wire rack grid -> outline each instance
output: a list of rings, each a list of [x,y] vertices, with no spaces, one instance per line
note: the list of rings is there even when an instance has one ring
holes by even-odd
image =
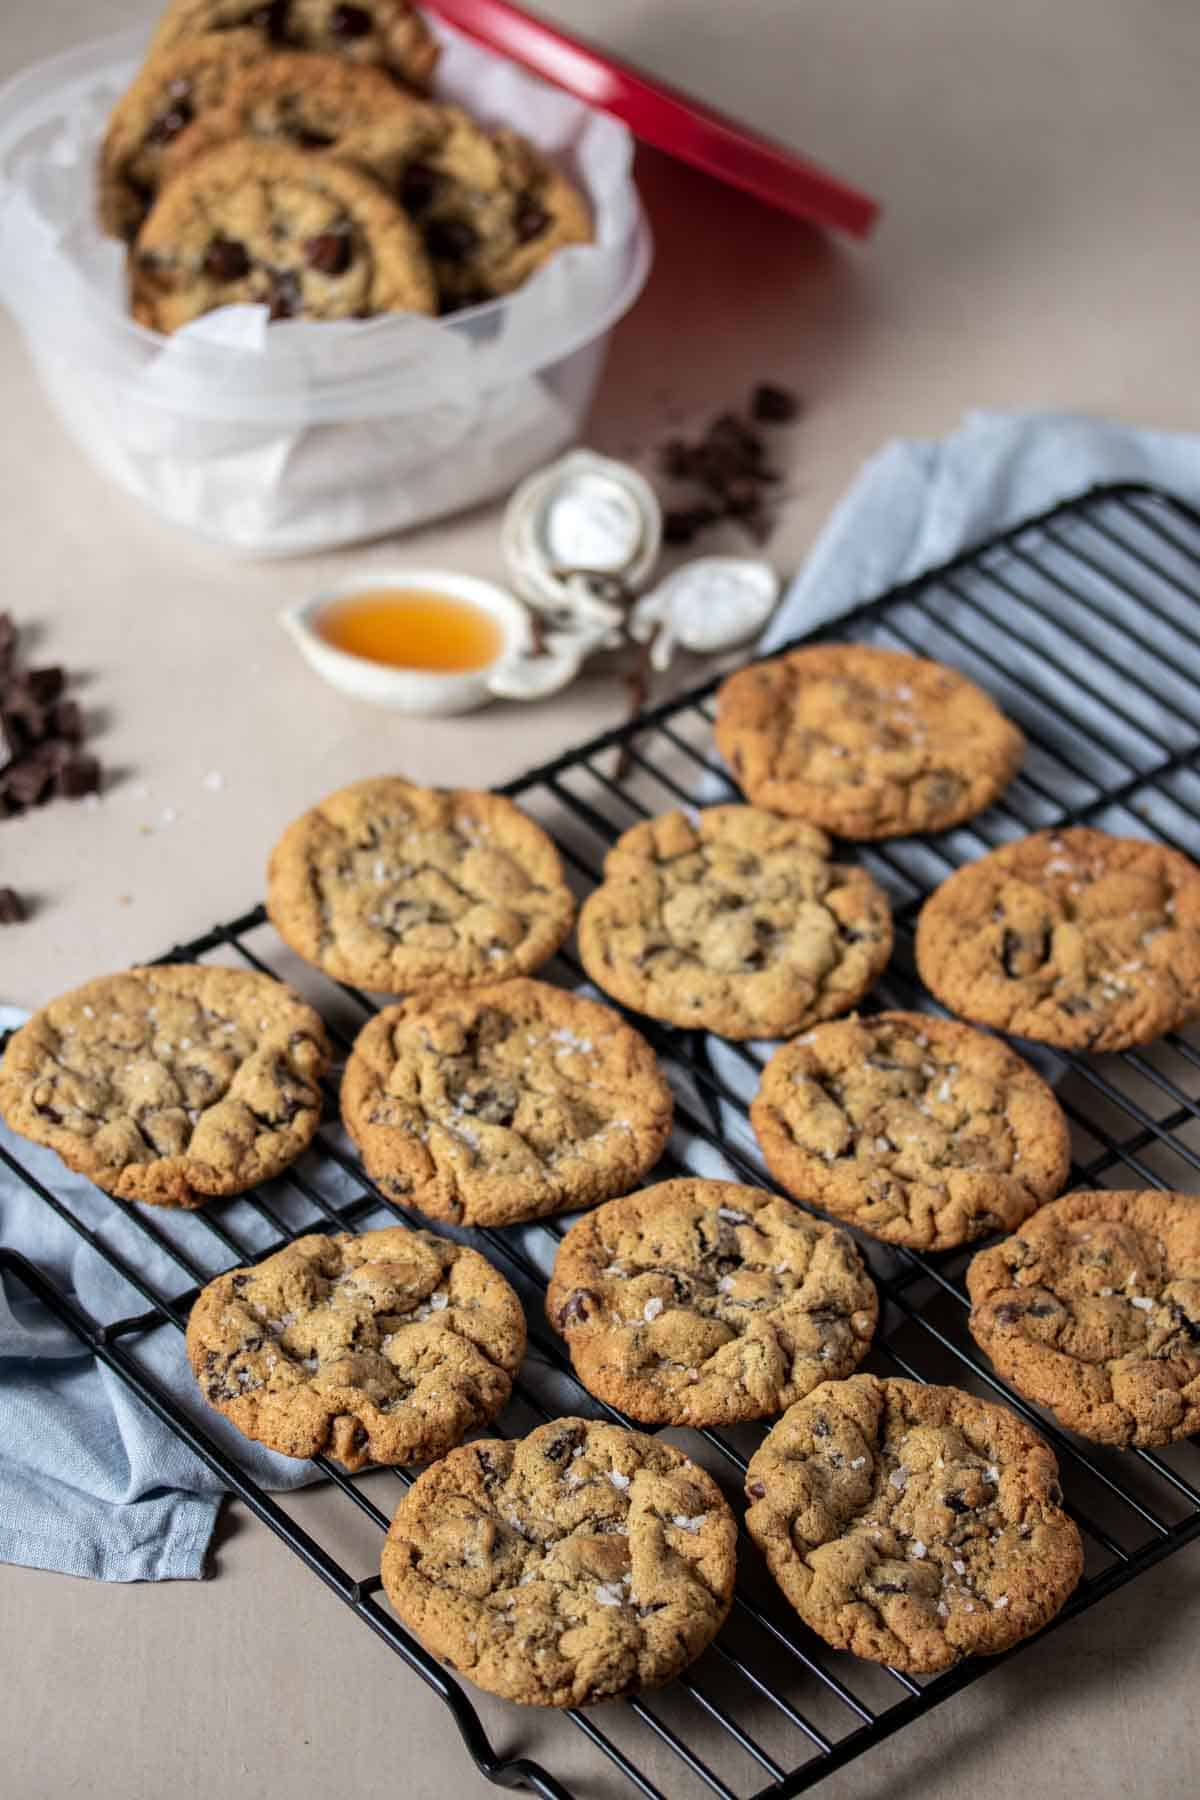
[[[861,860],[890,891],[898,951],[868,1006],[932,1007],[912,971],[912,932],[923,897],[953,868],[1030,829],[1081,823],[1159,840],[1200,856],[1200,515],[1158,490],[1129,486],[1094,490],[867,604],[820,636],[888,645],[940,658],[982,682],[1024,730],[1031,746],[1023,772],[989,813],[940,837],[861,846]],[[246,1475],[194,1406],[148,1371],[137,1353],[155,1331],[181,1331],[198,1287],[220,1269],[258,1260],[307,1229],[356,1230],[390,1218],[425,1225],[371,1184],[336,1124],[333,1104],[313,1150],[278,1183],[178,1219],[104,1197],[126,1228],[116,1236],[3,1144],[1,1160],[89,1243],[128,1284],[133,1311],[100,1321],[23,1259],[0,1249],[0,1268],[47,1304],[448,1706],[475,1765],[491,1782],[565,1800],[573,1793],[542,1759],[506,1753],[513,1714],[482,1705],[405,1632],[380,1598],[375,1531],[386,1530],[401,1469],[353,1477],[321,1457],[318,1476],[343,1495],[375,1547],[355,1572]],[[779,1799],[802,1792],[1004,1661],[972,1659],[928,1681],[832,1652],[798,1622],[743,1540],[735,1607],[717,1643],[685,1676],[655,1696],[562,1715],[556,1730],[581,1734],[593,1762],[587,1793]],[[1071,1618],[1200,1534],[1200,1462],[1194,1440],[1158,1452],[1106,1450],[1065,1433],[999,1381],[966,1332],[965,1250],[932,1257],[860,1240],[884,1303],[868,1369],[949,1383],[1007,1402],[1046,1433],[1060,1460],[1067,1505],[1085,1537],[1086,1576],[1060,1618]],[[629,824],[678,804],[737,795],[712,750],[714,680],[502,787],[555,835],[580,894],[595,884],[606,847]],[[1184,1032],[1123,1056],[1087,1057],[1024,1046],[1054,1083],[1073,1130],[1072,1185],[1191,1189],[1200,1170],[1200,1039]],[[744,1115],[771,1045],[729,1043],[635,1019],[663,1062],[677,1099],[677,1131],[655,1178],[696,1172],[771,1186]],[[566,1220],[470,1233],[528,1303],[531,1354],[498,1429],[511,1436],[568,1411],[626,1421],[580,1389],[541,1309],[541,1294]],[[364,993],[326,981],[285,952],[259,906],[159,959],[223,961],[284,976],[316,1000],[342,1054],[374,1004]],[[763,1427],[671,1433],[735,1495]],[[568,951],[544,974],[574,987],[584,974]]]

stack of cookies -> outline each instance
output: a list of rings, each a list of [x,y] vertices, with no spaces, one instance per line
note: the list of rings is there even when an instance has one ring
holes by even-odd
[[[168,333],[218,306],[263,303],[272,319],[362,319],[389,312],[445,313],[513,292],[561,248],[591,239],[591,215],[581,193],[516,130],[486,128],[459,107],[429,98],[439,48],[421,14],[405,0],[170,0],[139,74],[112,114],[99,159],[99,210],[103,229],[129,243],[129,304],[138,323]]]
[[[734,674],[720,691],[716,736],[749,802],[651,817],[619,838],[579,916],[579,954],[594,984],[654,1027],[781,1042],[766,1063],[750,1117],[766,1166],[784,1191],[689,1177],[645,1185],[672,1133],[673,1096],[648,1039],[614,1008],[536,979],[570,933],[576,910],[554,842],[507,798],[375,778],[328,796],[286,829],[269,857],[267,914],[288,947],[330,979],[383,997],[349,1053],[340,1114],[382,1205],[446,1228],[303,1236],[253,1267],[229,1270],[199,1294],[187,1329],[189,1363],[206,1398],[249,1436],[292,1456],[332,1455],[348,1468],[432,1460],[399,1506],[383,1552],[382,1581],[401,1619],[439,1656],[488,1690],[525,1704],[580,1705],[639,1692],[679,1674],[716,1635],[732,1603],[738,1531],[726,1497],[687,1455],[628,1425],[704,1429],[773,1421],[745,1474],[746,1527],[800,1618],[829,1644],[919,1675],[1011,1646],[1053,1617],[1081,1577],[1082,1541],[1063,1505],[1053,1453],[1022,1417],[964,1392],[864,1373],[881,1310],[860,1239],[936,1253],[995,1236],[970,1265],[971,1331],[1005,1380],[1072,1430],[1113,1445],[1160,1445],[1200,1429],[1200,1201],[1179,1194],[1061,1193],[1070,1173],[1069,1128],[1051,1087],[987,1026],[1078,1052],[1141,1044],[1200,1011],[1200,871],[1174,850],[1082,829],[1033,833],[953,873],[923,906],[916,931],[917,966],[934,997],[966,1019],[897,1010],[855,1014],[889,962],[894,934],[887,893],[833,842],[946,831],[995,801],[1020,765],[1023,737],[984,693],[955,671],[893,651],[844,644],[806,649]],[[0,1073],[0,1112],[119,1197],[188,1207],[243,1190],[282,1171],[315,1135],[329,1050],[321,1020],[295,993],[256,972],[161,967],[98,980],[48,1006],[14,1036]],[[485,1254],[498,1230],[568,1213],[545,1303],[581,1384],[618,1423],[558,1418],[522,1439],[462,1442],[506,1405],[526,1348],[521,1303]]]

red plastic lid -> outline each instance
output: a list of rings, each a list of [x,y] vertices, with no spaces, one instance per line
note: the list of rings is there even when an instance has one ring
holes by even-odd
[[[504,0],[426,0],[432,9],[459,29],[594,106],[624,121],[639,139],[756,196],[765,203],[799,217],[865,238],[878,216],[879,203],[812,164],[681,91],[645,75],[596,48],[566,34]]]

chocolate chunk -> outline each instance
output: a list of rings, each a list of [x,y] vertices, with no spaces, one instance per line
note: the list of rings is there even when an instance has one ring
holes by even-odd
[[[3,781],[7,796],[20,808],[33,806],[48,798],[53,776],[52,771],[44,764],[28,758],[11,766],[4,772]]]
[[[754,390],[751,401],[751,414],[754,419],[763,423],[784,424],[793,421],[799,412],[799,400],[792,390],[770,383],[759,383]]]
[[[944,1503],[951,1512],[957,1515],[962,1515],[972,1510],[969,1504],[960,1495],[953,1493],[947,1493],[944,1497]]]
[[[289,128],[288,136],[299,148],[307,150],[321,150],[331,147],[335,142],[334,137],[301,125]]]
[[[39,705],[47,705],[59,698],[65,688],[65,677],[63,669],[57,665],[28,670],[23,679],[25,684],[33,698]]]
[[[664,515],[663,539],[670,544],[689,544],[698,533],[718,520],[720,515],[717,509],[707,504],[701,504],[694,507],[670,510]]]
[[[525,196],[518,205],[514,222],[514,227],[519,243],[529,242],[543,234],[551,222],[549,213],[533,197]]]
[[[426,209],[431,202],[440,184],[436,171],[424,163],[418,161],[410,164],[404,171],[399,188],[399,199],[406,210],[418,213]]]
[[[451,262],[464,261],[479,245],[479,235],[466,220],[447,218],[433,221],[426,230],[426,244],[431,255],[440,260]]]
[[[230,282],[243,278],[250,270],[250,259],[244,245],[239,241],[221,237],[212,239],[204,258],[203,269],[206,274],[219,281]]]
[[[0,887],[0,925],[5,925],[23,922],[26,916],[25,907],[19,895],[10,887]]]
[[[765,1484],[761,1481],[756,1481],[747,1485],[746,1490],[747,1496],[753,1499],[760,1499],[765,1498],[766,1492]]]
[[[268,300],[270,321],[284,320],[296,316],[302,306],[302,294],[298,274],[289,270],[276,270],[272,272]]]
[[[0,772],[2,772],[17,760],[22,753],[24,746],[19,726],[15,721],[10,724],[0,712]]]
[[[663,445],[660,454],[660,461],[663,472],[673,479],[680,480],[687,479],[691,475],[693,455],[691,448],[680,438],[671,438]]]
[[[335,276],[344,273],[352,261],[352,246],[349,234],[346,230],[332,230],[320,234],[306,241],[304,248],[305,257],[310,267],[326,275]]]
[[[272,42],[278,43],[285,42],[289,8],[289,0],[270,0],[270,3],[260,7],[249,16],[246,23],[266,32]]]
[[[68,699],[62,699],[52,709],[50,719],[51,730],[60,737],[70,742],[77,742],[82,739],[84,722],[82,710],[76,701]]]
[[[61,769],[57,778],[57,790],[63,797],[76,798],[100,791],[100,766],[96,757],[85,754],[75,754]]]
[[[171,142],[193,119],[194,113],[191,103],[185,96],[172,101],[171,105],[154,119],[145,136],[145,143],[162,145]]]
[[[329,28],[335,37],[345,40],[357,39],[370,34],[373,27],[371,15],[364,8],[349,4],[338,4],[332,10],[329,16]]]
[[[579,1322],[585,1322],[589,1316],[589,1305],[597,1307],[600,1303],[600,1296],[590,1289],[576,1289],[559,1310],[558,1323],[560,1328]]]

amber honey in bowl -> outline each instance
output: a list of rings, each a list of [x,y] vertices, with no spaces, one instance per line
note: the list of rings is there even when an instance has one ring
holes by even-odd
[[[504,644],[504,633],[498,621],[482,607],[428,588],[378,588],[344,596],[324,607],[313,624],[320,638],[337,650],[394,668],[437,673],[471,673],[488,667],[498,659]]]

